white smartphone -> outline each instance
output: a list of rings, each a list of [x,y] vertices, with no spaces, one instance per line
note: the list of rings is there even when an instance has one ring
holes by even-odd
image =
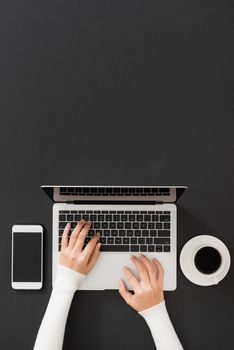
[[[14,225],[12,228],[12,253],[11,276],[11,285],[13,289],[41,289],[43,280],[43,227],[40,225]]]

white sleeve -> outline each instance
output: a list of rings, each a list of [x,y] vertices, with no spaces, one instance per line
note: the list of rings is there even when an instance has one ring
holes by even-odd
[[[165,301],[164,301],[159,304],[147,309],[140,312],[139,313],[146,321],[151,331],[157,350],[184,350],[178,338],[170,319],[166,308]]]
[[[40,327],[34,347],[34,350],[61,350],[63,345],[63,341],[66,322],[72,300],[75,292],[78,288],[80,283],[85,277],[85,275],[79,273],[62,265],[58,265],[57,275],[54,287],[43,319]]]

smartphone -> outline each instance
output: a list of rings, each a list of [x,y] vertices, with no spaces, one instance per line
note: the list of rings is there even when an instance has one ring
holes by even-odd
[[[12,255],[11,278],[11,285],[13,289],[41,289],[43,280],[43,227],[40,225],[14,225],[12,228]]]

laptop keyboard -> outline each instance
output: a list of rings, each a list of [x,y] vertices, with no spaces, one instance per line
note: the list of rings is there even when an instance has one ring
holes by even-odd
[[[61,242],[63,231],[67,222],[71,223],[71,232],[76,226],[78,221],[82,219],[89,220],[92,222],[91,228],[85,240],[84,246],[87,245],[95,232],[99,232],[100,236],[101,248],[100,250],[104,252],[171,252],[171,215],[170,211],[149,211],[109,210],[61,210],[59,213],[59,236],[58,249],[61,250]]]

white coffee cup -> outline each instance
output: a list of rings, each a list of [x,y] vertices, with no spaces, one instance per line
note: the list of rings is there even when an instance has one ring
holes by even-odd
[[[180,257],[180,264],[182,271],[187,278],[192,282],[199,285],[206,286],[217,284],[226,276],[229,270],[231,261],[229,252],[225,244],[219,239],[213,236],[209,235],[200,235],[193,238],[186,243],[181,252]],[[196,257],[199,252],[203,249],[209,247],[214,249],[220,257],[220,262],[219,267],[217,264],[217,269],[214,269],[211,273],[207,273],[208,269],[207,270],[206,273],[202,272],[196,265]],[[203,267],[205,267],[205,263],[203,260]],[[218,263],[218,259],[216,263]]]

